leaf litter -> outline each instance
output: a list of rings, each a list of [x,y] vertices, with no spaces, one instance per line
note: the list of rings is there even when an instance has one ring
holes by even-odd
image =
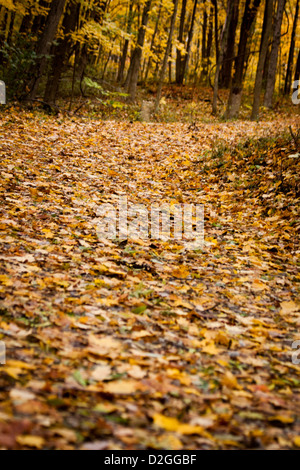
[[[146,449],[195,449],[296,448],[300,446],[299,403],[300,367],[292,361],[292,342],[299,340],[299,181],[297,177],[298,159],[288,159],[295,151],[293,143],[273,138],[296,120],[279,119],[257,123],[244,121],[198,125],[196,130],[185,124],[152,124],[89,120],[83,118],[47,117],[42,114],[11,110],[1,118],[0,242],[1,246],[0,295],[0,338],[6,345],[7,363],[0,366],[0,447],[4,449]],[[201,251],[188,250],[179,240],[107,240],[98,238],[95,228],[96,207],[102,203],[117,203],[119,195],[126,195],[129,202],[150,205],[156,203],[192,203],[205,205],[205,245]]]

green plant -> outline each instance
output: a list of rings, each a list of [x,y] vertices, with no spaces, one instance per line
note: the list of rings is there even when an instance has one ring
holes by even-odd
[[[6,83],[7,89],[7,95],[8,99],[20,98],[27,93],[26,87],[31,77],[31,71],[35,64],[37,59],[37,56],[35,52],[32,48],[32,43],[30,38],[24,38],[19,35],[14,44],[9,44],[5,41],[0,49],[0,55],[2,58],[2,62],[0,66],[0,75],[2,80]]]

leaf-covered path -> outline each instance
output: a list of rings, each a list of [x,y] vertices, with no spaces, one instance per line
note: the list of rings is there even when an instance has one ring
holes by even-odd
[[[271,136],[295,123],[295,119],[260,123],[242,122],[189,125],[101,122],[78,118],[51,118],[36,114],[12,112],[1,116],[0,171],[0,244],[0,340],[6,344],[6,364],[0,365],[0,448],[191,449],[256,448],[294,448],[300,445],[299,401],[300,367],[292,359],[292,342],[299,339],[299,196],[289,168],[291,149],[261,146],[258,154],[253,138]],[[179,241],[131,240],[127,243],[98,239],[95,229],[95,210],[100,203],[116,203],[120,195],[126,195],[130,203],[200,203],[205,205],[205,245],[202,251],[189,251]],[[247,145],[237,145],[240,140],[247,140]],[[237,146],[234,155],[227,150]]]

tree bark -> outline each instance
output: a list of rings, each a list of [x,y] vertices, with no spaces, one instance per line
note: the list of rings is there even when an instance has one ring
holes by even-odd
[[[213,24],[214,8],[211,4],[211,6],[209,15],[208,32],[206,36],[207,26],[207,14],[205,10],[203,22],[202,39],[201,69],[200,80],[202,82],[204,82],[207,80],[209,63],[209,59],[211,55],[211,51],[213,42]]]
[[[270,58],[268,72],[265,97],[264,100],[264,105],[268,108],[272,107],[273,96],[275,87],[276,78],[276,74],[278,59],[278,53],[279,49],[281,32],[281,28],[284,10],[286,0],[278,0],[278,4],[275,24],[273,41]]]
[[[174,0],[174,6],[171,21],[170,29],[166,48],[164,57],[158,86],[154,112],[156,113],[158,110],[162,92],[162,89],[164,78],[166,71],[169,57],[171,49],[172,40],[174,32],[176,21],[178,6],[178,0]]]
[[[43,32],[38,42],[36,50],[37,54],[39,57],[33,79],[30,88],[29,98],[34,99],[36,95],[40,81],[42,75],[45,69],[47,61],[46,56],[49,53],[51,45],[55,37],[57,31],[58,25],[62,15],[66,1],[67,0],[53,0],[47,18]]]
[[[220,70],[224,55],[226,44],[227,44],[229,29],[234,8],[238,2],[238,0],[228,0],[226,18],[223,28],[221,36],[221,46],[220,51],[217,62],[214,83],[214,89],[212,109],[213,115],[217,114],[217,99],[218,95],[219,77]]]
[[[272,20],[273,6],[274,0],[266,0],[264,17],[265,21],[264,20],[261,42],[259,58],[256,74],[255,84],[254,91],[254,98],[251,119],[254,120],[258,119],[259,113],[260,97],[262,89],[263,76],[263,72],[266,60],[268,48],[269,40],[271,32],[272,26]]]
[[[7,43],[10,44],[13,42],[14,28],[15,16],[16,16],[14,11],[11,11],[10,14],[10,22],[8,30],[7,39]]]
[[[296,66],[294,78],[295,82],[296,81],[300,79],[300,50],[299,50]]]
[[[224,55],[222,66],[220,73],[220,86],[225,88],[229,88],[231,84],[232,67],[234,58],[235,43],[236,31],[238,23],[239,11],[239,1],[234,3],[230,22],[227,42]]]
[[[219,58],[219,38],[218,33],[219,35],[218,28],[219,30],[218,23],[218,9],[217,0],[212,0],[212,2],[214,6],[214,13],[215,31],[215,42],[216,58],[216,62],[218,62]]]
[[[252,6],[250,6],[252,0],[246,0],[245,8],[240,31],[240,37],[237,56],[235,60],[235,70],[230,91],[226,113],[226,118],[234,118],[238,116],[241,103],[245,65],[245,61],[247,50],[247,45],[251,28],[257,14],[261,0],[254,0]]]
[[[184,56],[183,73],[183,80],[187,75],[190,56],[192,43],[194,34],[194,29],[196,14],[198,4],[198,0],[194,0],[192,15],[190,27],[188,34],[188,37],[186,55]]]
[[[21,33],[27,33],[31,30],[30,29],[32,22],[32,14],[30,10],[28,10],[23,17],[21,23],[19,31]]]
[[[125,39],[122,55],[118,72],[117,81],[119,82],[123,82],[124,77],[124,73],[129,43],[129,39]],[[129,7],[127,25],[127,33],[130,34],[133,20],[133,0],[130,0]]]
[[[151,6],[151,0],[147,0],[144,6],[141,25],[138,32],[137,44],[134,50],[132,55],[129,69],[128,74],[125,85],[126,87],[131,101],[134,101],[136,96],[136,91],[141,61],[142,55],[142,50],[144,45],[146,30],[147,22],[148,24],[149,13]]]
[[[296,7],[295,15],[294,17],[292,33],[288,59],[287,70],[285,80],[284,90],[284,94],[287,95],[290,93],[292,84],[292,80],[293,64],[294,60],[295,44],[296,33],[298,20],[299,12],[299,0],[297,0]]]
[[[75,30],[78,20],[80,4],[79,3],[75,4],[71,3],[69,9],[66,13],[63,20],[63,25],[64,37],[54,49],[53,53],[53,57],[51,67],[46,85],[44,97],[44,101],[50,104],[55,104],[55,101],[59,87],[60,79],[64,69],[65,69],[65,60],[68,50],[71,46],[71,42],[70,33]]]
[[[39,33],[44,27],[47,17],[48,16],[43,14],[39,14],[35,16],[34,16],[31,30],[31,34],[36,35],[40,34]],[[49,6],[49,2],[46,0],[38,0],[39,7],[47,8]]]
[[[183,82],[183,78],[184,72],[183,68],[184,66],[183,59],[183,55],[180,49],[177,49],[176,54],[176,83],[178,84],[182,84]],[[182,7],[181,9],[180,20],[178,37],[178,41],[182,46],[183,44],[183,40],[184,28],[185,18],[186,12],[187,0],[182,0]]]
[[[154,48],[156,36],[157,35],[160,18],[162,9],[162,0],[161,0],[159,6],[159,8],[156,20],[155,27],[151,40],[150,47],[150,54],[151,54]],[[145,74],[144,81],[146,81],[147,80],[151,65],[152,60],[150,55],[149,59],[148,60]]]

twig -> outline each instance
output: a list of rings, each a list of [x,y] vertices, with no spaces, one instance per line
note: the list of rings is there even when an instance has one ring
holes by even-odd
[[[295,135],[291,126],[289,126],[289,131],[290,129],[291,136],[294,141],[296,149],[298,149],[299,134],[299,130],[297,131],[297,135]]]

